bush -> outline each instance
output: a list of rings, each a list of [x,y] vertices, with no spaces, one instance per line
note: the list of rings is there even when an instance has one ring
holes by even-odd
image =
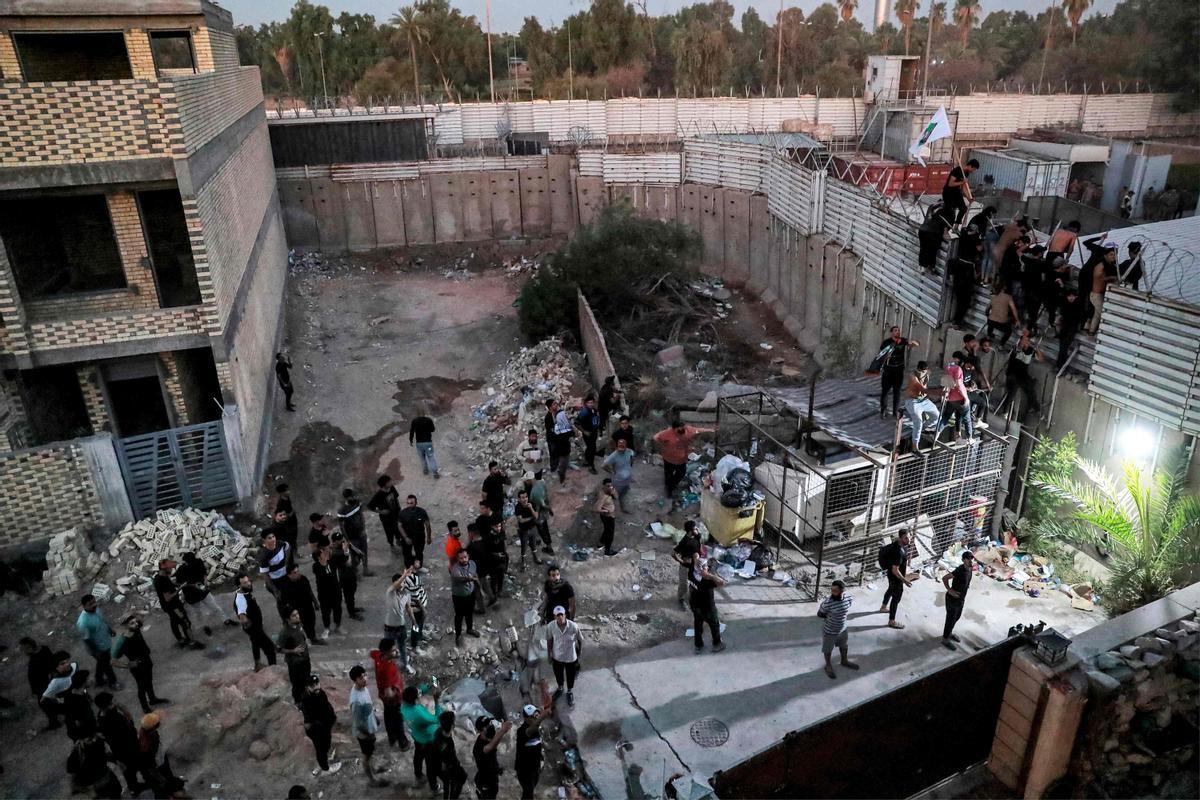
[[[1035,527],[1043,521],[1056,515],[1063,503],[1057,494],[1045,488],[1047,484],[1060,485],[1072,477],[1077,457],[1077,442],[1074,432],[1069,432],[1060,440],[1056,441],[1047,436],[1037,441],[1030,456],[1028,475],[1029,484],[1025,494],[1024,524]]]
[[[650,298],[653,287],[666,278],[680,278],[691,272],[701,246],[698,235],[676,222],[667,222],[637,217],[627,203],[605,207],[595,222],[580,229],[571,241],[551,257],[526,284],[519,297],[519,319],[522,332],[533,342],[560,333],[574,338],[578,329],[577,289],[583,292],[601,325],[612,325],[629,316],[635,308],[652,305]]]

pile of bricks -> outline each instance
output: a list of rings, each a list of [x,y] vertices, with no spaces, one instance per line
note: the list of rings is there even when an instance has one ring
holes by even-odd
[[[50,539],[49,550],[46,557],[48,568],[43,575],[43,586],[50,596],[62,596],[78,593],[83,579],[94,575],[103,566],[100,557],[92,551],[86,536],[78,529],[72,528],[54,535]]]
[[[168,559],[179,562],[185,552],[194,552],[208,568],[208,581],[211,585],[227,580],[253,564],[255,553],[250,540],[231,527],[220,513],[187,508],[182,510],[170,509],[158,511],[154,517],[127,524],[115,538],[105,555],[110,564],[110,574],[116,574],[113,567],[118,565],[125,574],[115,580],[119,597],[131,591],[144,595],[153,594],[152,581],[161,560]]]

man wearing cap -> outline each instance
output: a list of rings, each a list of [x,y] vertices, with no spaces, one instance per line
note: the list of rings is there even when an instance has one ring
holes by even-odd
[[[474,781],[477,797],[481,800],[495,800],[499,790],[499,780],[501,772],[496,751],[504,737],[512,727],[512,723],[507,719],[502,721],[499,727],[494,724],[496,720],[486,714],[475,719],[476,738],[472,750],[476,771]]]
[[[418,781],[426,778],[431,791],[437,793],[439,784],[440,766],[434,748],[434,742],[439,723],[438,718],[443,710],[439,702],[441,689],[435,686],[431,692],[435,707],[432,713],[418,702],[420,693],[416,686],[408,686],[403,690],[400,710],[414,744],[414,754],[413,759],[414,775]]]
[[[577,624],[572,620],[568,619],[566,609],[560,605],[553,608],[553,620],[546,626],[547,648],[557,686],[553,696],[555,700],[562,696],[564,689],[564,676],[566,684],[566,694],[568,706],[574,707],[573,688],[579,668],[579,661],[582,651],[582,638]]]
[[[970,550],[965,550],[962,555],[962,563],[943,577],[942,581],[947,591],[947,595],[945,599],[946,617],[943,631],[942,644],[949,649],[956,650],[955,643],[960,641],[959,637],[952,632],[963,611],[966,595],[970,585],[974,564],[974,556]]]
[[[350,725],[352,734],[357,740],[362,753],[364,770],[372,786],[383,786],[388,784],[387,780],[377,777],[373,769],[372,760],[375,748],[376,736],[379,726],[368,684],[366,669],[361,665],[356,665],[349,670],[352,686],[349,697]]]
[[[171,571],[177,566],[175,561],[168,559],[159,561],[159,571],[152,582],[162,610],[167,614],[171,631],[179,646],[200,649],[205,645],[193,640],[191,636],[191,625],[179,590],[171,576]]]
[[[318,768],[313,771],[314,777],[322,773],[329,774],[336,773],[341,767],[340,761],[330,764],[328,759],[330,750],[332,729],[336,719],[336,715],[326,694],[320,686],[320,679],[318,673],[311,673],[308,677],[306,690],[300,702],[305,731],[314,746]]]
[[[276,648],[284,655],[292,690],[293,699],[298,705],[304,695],[311,670],[308,642],[301,620],[300,612],[296,609],[287,609],[287,618],[276,639]]]
[[[76,628],[88,651],[96,659],[95,682],[97,687],[111,685],[114,690],[121,689],[111,665],[112,631],[98,606],[98,602],[92,594],[86,594],[81,599],[82,610],[76,622]]]
[[[514,767],[522,791],[521,800],[532,800],[538,781],[543,760],[543,745],[539,727],[546,714],[531,704],[523,706],[523,722],[517,729]]]
[[[258,673],[262,668],[260,653],[265,653],[268,665],[274,666],[276,662],[275,646],[264,630],[262,612],[253,595],[253,584],[249,575],[240,572],[236,579],[238,587],[235,593],[235,611],[242,628],[250,641],[254,663],[254,671]]]
[[[150,649],[142,633],[143,621],[139,613],[131,613],[123,620],[123,629],[112,647],[113,657],[127,659],[129,670],[135,681],[137,688],[137,693],[143,712],[150,713],[152,705],[167,703],[165,699],[157,697],[153,684],[153,663]]]

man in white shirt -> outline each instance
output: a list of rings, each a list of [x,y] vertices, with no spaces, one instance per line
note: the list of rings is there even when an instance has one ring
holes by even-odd
[[[569,706],[574,707],[573,687],[579,668],[579,660],[582,650],[582,638],[578,627],[575,622],[567,618],[564,606],[557,606],[553,609],[554,619],[546,627],[547,647],[557,685],[553,698],[557,700],[563,693],[565,676],[567,701]]]

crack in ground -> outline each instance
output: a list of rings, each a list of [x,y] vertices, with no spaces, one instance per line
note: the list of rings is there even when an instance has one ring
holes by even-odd
[[[646,709],[640,704],[635,694],[627,682],[618,673],[615,666],[609,668],[617,682],[628,692],[633,706],[640,711],[655,734],[668,748],[672,753],[678,762],[690,773],[693,769],[683,760],[678,752],[659,730],[652,720]]]

